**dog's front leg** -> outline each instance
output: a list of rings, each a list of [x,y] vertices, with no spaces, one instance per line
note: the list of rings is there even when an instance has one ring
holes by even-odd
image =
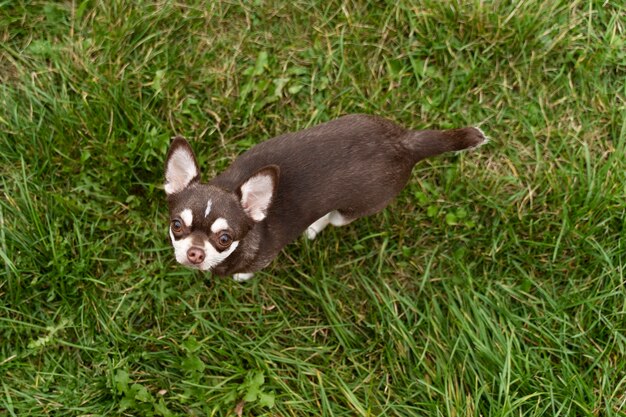
[[[233,275],[233,279],[238,282],[244,282],[249,280],[254,277],[254,273],[238,273]]]

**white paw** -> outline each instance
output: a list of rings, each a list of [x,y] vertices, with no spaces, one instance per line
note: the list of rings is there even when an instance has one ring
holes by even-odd
[[[330,213],[328,213],[317,220],[306,229],[305,234],[309,240],[314,240],[319,233],[326,227],[327,227],[329,223]]]
[[[233,279],[237,282],[244,282],[250,279],[254,276],[254,273],[238,273],[233,275]]]
[[[306,237],[310,240],[314,240],[316,237],[318,233],[313,227],[308,227],[305,232]]]

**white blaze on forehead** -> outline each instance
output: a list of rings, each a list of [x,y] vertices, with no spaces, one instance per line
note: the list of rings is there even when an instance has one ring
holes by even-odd
[[[180,216],[183,221],[187,227],[191,227],[193,220],[193,215],[191,210],[189,209],[184,209],[180,214]]]
[[[212,200],[209,199],[207,203],[207,206],[205,212],[205,217],[208,217],[210,213],[212,206]]]
[[[166,179],[165,190],[168,195],[178,192],[186,188],[190,181],[198,175],[198,171],[192,154],[186,149],[181,147],[175,150],[169,159],[167,163],[166,171],[165,175]]]
[[[213,233],[217,233],[220,231],[228,229],[228,223],[226,219],[219,217],[211,226],[211,230]]]

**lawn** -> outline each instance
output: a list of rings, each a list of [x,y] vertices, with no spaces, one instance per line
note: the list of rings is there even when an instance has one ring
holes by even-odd
[[[623,1],[298,1],[46,1],[4,0],[0,8],[0,416],[616,416],[626,416],[626,8]],[[492,138],[489,144],[473,152],[439,157],[419,163],[407,188],[384,212],[341,228],[328,228],[313,243],[303,238],[288,246],[270,266],[246,284],[177,266],[168,239],[168,217],[163,182],[163,165],[170,138],[178,133],[190,139],[207,179],[224,169],[239,153],[270,137],[356,112],[378,114],[414,128],[442,128],[478,125]]]

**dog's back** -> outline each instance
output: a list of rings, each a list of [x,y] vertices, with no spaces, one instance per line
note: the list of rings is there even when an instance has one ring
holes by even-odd
[[[262,252],[267,252],[267,259],[272,258],[282,247],[296,238],[315,221],[333,211],[338,212],[346,222],[381,211],[406,184],[415,163],[422,159],[450,151],[456,151],[477,146],[485,141],[484,135],[476,128],[416,131],[408,130],[388,120],[375,116],[355,114],[346,116],[302,131],[281,135],[257,145],[237,158],[229,168],[210,183],[231,191],[264,166],[271,165],[279,166],[280,174],[277,191],[272,202],[265,224]]]

